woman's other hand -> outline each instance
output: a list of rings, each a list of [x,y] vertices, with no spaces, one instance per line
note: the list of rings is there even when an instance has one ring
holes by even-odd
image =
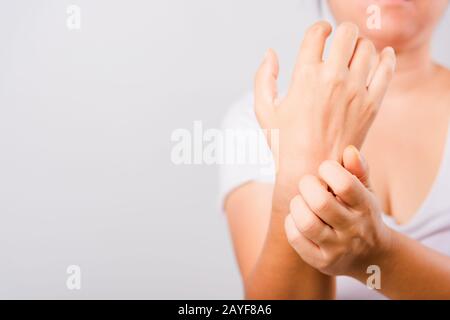
[[[307,264],[328,275],[345,275],[352,276],[365,272],[368,267],[373,264],[381,263],[385,253],[389,252],[392,237],[391,230],[386,227],[381,218],[381,211],[378,201],[370,190],[367,165],[355,147],[349,147],[345,149],[343,159],[345,168],[335,161],[326,161],[321,164],[319,171],[319,177],[310,175],[303,177],[299,184],[299,194],[291,201],[290,212],[285,221],[285,229],[289,243]]]

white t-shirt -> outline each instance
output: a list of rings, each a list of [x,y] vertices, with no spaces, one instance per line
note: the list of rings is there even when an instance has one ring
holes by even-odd
[[[409,223],[400,226],[390,217],[384,214],[383,219],[388,226],[397,231],[402,233],[443,254],[450,256],[450,131],[449,129],[444,154],[438,174],[426,199]],[[220,175],[220,196],[223,201],[229,192],[243,184],[250,181],[274,182],[274,171],[268,170],[271,166],[264,162],[263,163],[247,164],[228,163],[221,166]],[[230,108],[223,122],[223,129],[242,130],[260,130],[253,109],[253,100],[252,95],[248,95]],[[371,290],[364,284],[350,277],[341,276],[337,278],[337,299],[387,299],[375,290]],[[261,144],[265,146],[270,154],[269,148],[262,142],[264,135],[259,136]],[[381,272],[381,287],[383,280]]]

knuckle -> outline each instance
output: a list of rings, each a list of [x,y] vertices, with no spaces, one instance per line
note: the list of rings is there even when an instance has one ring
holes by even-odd
[[[297,239],[298,237],[288,235],[287,238],[288,242],[291,246],[295,246],[297,241]]]
[[[322,21],[315,23],[308,28],[307,33],[306,31],[307,36],[322,36],[328,33],[331,28],[330,24],[326,22]]]
[[[331,204],[331,200],[328,196],[324,194],[319,194],[318,197],[317,201],[313,205],[313,211],[318,212],[322,212],[326,211],[330,208]]]
[[[315,221],[314,221],[309,215],[307,219],[306,216],[303,222],[299,227],[299,229],[302,233],[309,234],[315,234],[317,230],[317,226]]]
[[[365,89],[360,82],[353,80],[351,81],[349,81],[346,86],[346,90],[349,97],[350,98],[352,99],[356,97],[363,97],[365,93]]]
[[[376,49],[374,44],[373,43],[373,42],[366,38],[362,38],[364,39],[361,39],[359,45],[361,50],[362,50],[369,53],[376,53]]]
[[[323,72],[323,79],[325,84],[330,87],[335,89],[336,88],[344,86],[344,85],[346,81],[346,75],[344,72],[337,70],[334,68],[326,68]]]
[[[307,38],[314,37],[320,35],[324,32],[322,26],[319,24],[315,24],[308,28],[308,30],[306,32],[306,36]]]
[[[330,251],[326,251],[324,252],[323,263],[325,264],[325,268],[328,268],[335,264],[339,259],[341,255],[341,251],[335,248],[334,250]]]
[[[306,220],[299,228],[301,232],[308,234],[314,233],[315,229],[315,224],[314,222],[310,220]]]
[[[368,104],[365,109],[365,112],[369,121],[370,121],[374,120],[378,112],[378,108],[377,108],[375,103],[373,102],[372,102]]]
[[[347,178],[343,179],[339,186],[337,191],[339,194],[343,194],[345,195],[350,194],[353,188],[353,182],[351,179]]]
[[[295,87],[299,85],[302,85],[307,82],[307,83],[316,82],[317,76],[319,71],[318,70],[317,66],[314,64],[308,63],[304,63],[296,68],[296,69],[292,76],[292,80]]]
[[[359,223],[355,223],[355,224],[348,228],[347,233],[348,231],[347,238],[347,242],[351,244],[352,245],[358,244],[359,238],[360,240],[360,235],[364,234],[364,230],[362,230],[361,226]]]
[[[386,50],[381,53],[381,57],[383,61],[388,61],[391,65],[395,66],[397,58],[395,51],[391,50]]]
[[[332,265],[332,263],[326,254],[323,257],[316,262],[317,265],[319,270],[325,270],[329,269]]]
[[[291,247],[293,247],[296,251],[300,248],[303,247],[298,244],[300,244],[299,239],[298,237],[288,237],[288,242]]]
[[[376,113],[377,109],[376,107],[377,103],[375,99],[372,95],[368,95],[365,100],[364,107],[365,110],[370,113]]]
[[[374,98],[369,95],[365,95],[367,96],[363,99],[362,108],[367,120],[370,121],[374,120],[376,116],[378,113],[378,108],[377,104],[378,104]]]
[[[391,65],[391,64],[386,63],[384,64],[383,65],[383,72],[386,79],[387,80],[392,78],[394,74],[394,69]]]
[[[335,165],[340,164],[337,161],[333,160],[326,160],[322,162],[319,167],[319,173],[321,173],[323,175],[330,169],[334,167]]]
[[[359,29],[357,25],[353,23],[349,22],[343,22],[339,27],[339,31],[343,33],[347,36],[351,37],[355,36],[359,34]]]
[[[338,164],[338,162],[334,160],[326,160],[322,162],[321,167],[326,168],[324,167],[331,166],[335,166],[333,165]]]

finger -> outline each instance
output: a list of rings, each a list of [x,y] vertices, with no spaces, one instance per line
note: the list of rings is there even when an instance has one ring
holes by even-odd
[[[296,226],[292,216],[290,214],[285,217],[285,231],[288,241],[290,244],[305,262],[310,262],[315,261],[316,257],[320,257],[321,253],[319,247],[312,242],[299,232]]]
[[[330,193],[327,189],[316,176],[309,175],[302,178],[299,184],[300,193],[307,206],[323,221],[328,225],[335,229],[339,229],[347,226],[351,221],[350,217],[347,213],[347,209],[342,204],[338,202],[334,195]]]
[[[359,31],[357,26],[352,23],[347,22],[343,23],[337,28],[335,37],[331,46],[330,51],[329,57],[326,63],[338,69],[348,68],[351,59],[354,53],[356,45],[358,38]]]
[[[349,146],[344,150],[343,157],[343,164],[346,170],[347,170],[355,176],[368,188],[370,187],[369,176],[369,168],[367,163],[365,159],[355,146]]]
[[[328,240],[332,239],[335,235],[334,231],[314,214],[305,202],[302,196],[298,195],[292,199],[290,205],[290,213],[296,225],[298,230],[307,238],[317,245],[322,244]]]
[[[352,77],[359,83],[366,87],[368,82],[370,72],[374,67],[377,60],[376,57],[376,49],[374,45],[370,40],[359,38],[357,42],[356,47],[354,54],[350,63],[350,71]]]
[[[329,160],[322,163],[319,168],[319,176],[327,183],[334,193],[336,195],[346,204],[351,207],[356,208],[365,207],[367,203],[366,194],[367,189],[364,186],[354,175],[349,172],[337,162]]]
[[[380,61],[376,69],[371,82],[368,88],[370,101],[372,101],[376,107],[380,106],[394,73],[396,64],[396,58],[395,51],[390,47],[386,47],[382,52],[380,56]]]
[[[372,67],[369,73],[366,84],[366,88],[368,88],[370,84],[371,83],[375,73],[380,61],[380,57],[378,53],[377,55],[376,53],[374,61],[372,65]]]
[[[324,21],[319,21],[312,25],[306,32],[303,40],[301,46],[297,62],[297,68],[300,68],[303,64],[320,63],[323,61],[323,54],[325,46],[326,41],[330,34],[332,30],[331,26],[328,22]]]
[[[261,125],[265,128],[270,117],[273,111],[275,99],[277,99],[277,82],[279,70],[279,66],[278,59],[275,52],[270,48],[266,53],[265,57],[256,74],[254,86],[254,97],[255,113]]]

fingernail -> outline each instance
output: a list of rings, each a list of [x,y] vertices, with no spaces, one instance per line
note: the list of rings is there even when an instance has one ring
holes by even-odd
[[[386,47],[385,50],[389,51],[394,54],[395,54],[395,49],[392,47]]]
[[[354,145],[350,145],[350,147],[357,156],[360,161],[365,162],[365,159],[363,155]]]
[[[350,147],[353,152],[357,155],[358,155],[359,158],[359,150],[353,145],[348,146]]]

